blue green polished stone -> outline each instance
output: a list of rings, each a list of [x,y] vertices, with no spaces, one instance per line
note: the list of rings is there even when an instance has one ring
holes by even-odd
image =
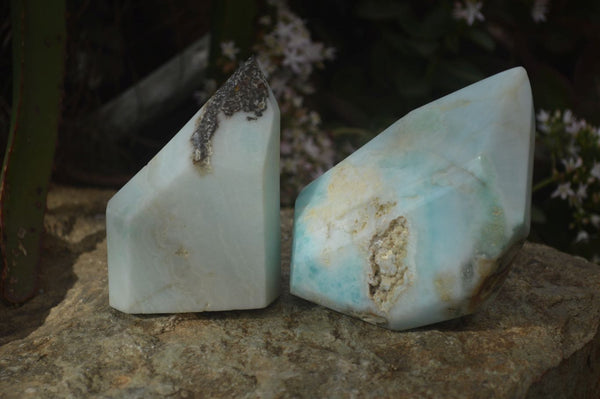
[[[532,95],[526,71],[520,66],[495,75],[410,112],[353,154],[306,187],[296,200],[293,248],[291,266],[291,293],[330,308],[394,330],[402,330],[438,322],[474,312],[497,293],[509,271],[510,261],[529,233],[534,126]]]

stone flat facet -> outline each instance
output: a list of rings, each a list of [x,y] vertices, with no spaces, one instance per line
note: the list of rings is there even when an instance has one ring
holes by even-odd
[[[259,308],[267,306],[278,295],[280,278],[279,169],[279,108],[256,62],[252,59],[243,65],[148,164],[111,199],[107,207],[108,270],[110,306],[128,313],[167,313]]]
[[[529,232],[534,122],[531,90],[525,69],[518,67],[498,74],[449,95],[411,112],[304,189],[296,200],[290,284],[292,294],[339,311],[394,330],[414,328],[471,313],[496,294],[507,274],[512,256],[520,247]]]

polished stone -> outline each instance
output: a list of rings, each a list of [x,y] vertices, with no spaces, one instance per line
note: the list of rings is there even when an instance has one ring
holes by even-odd
[[[514,68],[488,78],[410,112],[360,149],[305,188],[297,198],[290,283],[293,294],[333,309],[394,330],[408,329],[472,313],[496,294],[507,274],[512,257],[529,232],[534,122],[531,90],[525,69]]]
[[[207,102],[156,156],[111,199],[107,207],[108,266],[110,305],[127,313],[167,313],[259,308],[266,306],[278,295],[280,275],[279,178],[279,112],[277,104],[256,62],[249,59]]]

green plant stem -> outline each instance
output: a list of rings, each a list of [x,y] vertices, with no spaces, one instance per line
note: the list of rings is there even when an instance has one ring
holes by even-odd
[[[254,0],[219,0],[212,3],[211,19],[209,65],[208,72],[211,77],[216,79],[220,82],[224,80],[232,71],[223,72],[217,63],[218,59],[222,56],[220,44],[227,41],[233,41],[240,51],[237,57],[239,59],[244,60],[252,54],[252,45],[254,40],[255,30],[255,19],[257,15],[257,2]]]
[[[554,182],[555,182],[555,179],[553,177],[549,177],[537,183],[532,189],[532,193],[534,193],[539,190],[545,187]]]
[[[40,244],[43,231],[43,220],[59,122],[64,66],[64,52],[66,36],[66,17],[65,0],[12,0],[11,5],[13,56],[13,99],[10,131],[2,170],[0,186],[0,248],[2,256],[2,267],[1,292],[4,299],[14,303],[23,302],[34,295],[40,258]]]
[[[335,136],[351,135],[368,137],[372,137],[374,134],[370,131],[366,129],[347,127],[339,127],[341,128],[336,128],[331,131],[332,135]]]

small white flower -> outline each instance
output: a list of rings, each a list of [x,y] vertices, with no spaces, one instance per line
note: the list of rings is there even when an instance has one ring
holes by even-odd
[[[535,23],[543,22],[546,21],[546,15],[548,11],[548,0],[535,0],[531,10],[532,19],[533,19]]]
[[[296,51],[302,52],[306,54],[308,53],[308,47],[313,46],[313,42],[312,42],[308,33],[306,32],[297,32],[293,34],[295,35],[289,37],[284,44],[284,47],[291,50]],[[319,42],[318,45],[322,45]]]
[[[293,174],[297,173],[299,165],[299,160],[294,158],[288,158],[284,160],[283,160],[281,164],[282,171],[283,170],[287,171]]]
[[[302,160],[300,161],[299,162],[299,166],[305,171],[309,172],[313,170],[314,169],[314,165],[309,162],[305,161],[306,160]]]
[[[576,145],[574,141],[571,141],[567,146],[567,153],[575,157],[576,157],[580,156],[578,155],[581,149],[580,147]]]
[[[304,46],[304,51],[308,61],[311,62],[321,62],[323,59],[323,55],[324,47],[322,43],[308,43],[305,48]]]
[[[286,48],[284,51],[284,58],[281,64],[288,67],[295,73],[301,75],[311,71],[312,69],[307,62],[306,56],[296,49],[290,49]]]
[[[568,133],[572,135],[576,135],[581,129],[585,128],[586,124],[587,123],[583,120],[576,121],[574,118],[571,123],[567,125],[565,129]]]
[[[550,118],[550,114],[546,111],[542,109],[538,113],[536,117],[538,124],[538,130],[545,133],[549,131],[549,129],[548,122]]]
[[[590,171],[590,175],[596,179],[600,181],[600,163],[594,161],[594,164],[591,170]]]
[[[287,79],[286,79],[280,75],[278,75],[270,79],[269,85],[270,84],[271,89],[276,96],[276,97],[281,98],[281,97],[286,90],[288,84]]]
[[[537,120],[542,123],[546,123],[549,121],[550,115],[548,112],[542,109],[540,109],[540,110],[536,116]]]
[[[586,198],[587,198],[587,185],[583,184],[580,184],[578,187],[576,194],[577,199],[581,201]]]
[[[303,147],[304,150],[308,155],[314,159],[318,159],[320,151],[319,147],[317,146],[312,138],[313,137],[309,137],[304,140]]]
[[[316,89],[315,88],[314,86],[307,82],[299,82],[298,86],[298,90],[305,94],[310,94],[314,93]]]
[[[277,38],[272,31],[271,33],[267,34],[263,37],[263,41],[264,45],[268,50],[262,50],[260,56],[266,57],[272,55],[280,55],[282,51],[282,47],[278,38]]]
[[[590,221],[593,226],[598,229],[599,227],[600,229],[600,215],[596,214],[591,214],[590,217]]]
[[[320,115],[316,112],[315,111],[311,111],[309,115],[310,121],[310,123],[313,127],[317,127],[321,123],[321,119]]]
[[[561,159],[561,161],[565,167],[566,172],[569,173],[582,166],[582,161],[581,157],[576,158],[578,159],[571,158],[567,159],[569,160]]]
[[[589,234],[584,230],[580,230],[582,231],[579,231],[576,237],[575,242],[587,242],[589,239]]]
[[[262,71],[267,78],[269,78],[272,73],[275,72],[276,68],[268,57],[260,56],[259,55],[258,62]]]
[[[281,141],[280,148],[280,153],[284,155],[291,154],[292,150],[292,147],[290,143],[286,141]]]
[[[261,16],[258,21],[260,25],[270,25],[272,21],[271,20],[271,16],[267,15],[263,15],[265,16]]]
[[[301,21],[299,17],[290,10],[285,3],[288,1],[286,0],[280,0],[280,5],[277,6],[278,18],[278,20],[283,21],[290,21],[295,22],[299,20]]]
[[[469,26],[473,25],[475,20],[482,21],[485,19],[481,12],[482,4],[480,1],[470,0],[466,0],[464,6],[460,1],[455,2],[453,13],[454,18],[458,20],[462,19],[466,21]]]
[[[564,111],[563,116],[563,123],[568,124],[570,124],[573,120],[573,115],[571,110],[568,109]]]
[[[279,21],[276,26],[275,31],[276,35],[282,39],[289,39],[295,36],[296,34],[296,24],[292,23],[287,23],[280,21]]]
[[[336,54],[335,54],[337,50],[333,47],[329,47],[325,49],[323,54],[323,58],[327,60],[331,60],[335,59]]]
[[[571,184],[572,183],[568,182],[567,183],[563,183],[558,186],[556,190],[552,193],[551,198],[559,197],[564,200],[575,195],[574,191],[571,188]]]
[[[264,71],[268,73],[271,88],[279,103],[281,113],[286,116],[288,126],[282,126],[280,151],[283,156],[280,163],[282,172],[293,174],[294,178],[288,184],[296,187],[304,179],[321,173],[330,168],[335,160],[335,153],[325,133],[319,128],[320,116],[303,107],[304,96],[315,92],[309,78],[314,68],[322,66],[323,61],[334,58],[334,48],[325,48],[323,43],[313,41],[304,21],[288,9],[285,0],[266,0],[270,4],[276,6],[276,15],[270,18],[262,18],[258,21],[267,31],[260,42],[254,47]]]
[[[239,50],[235,45],[234,41],[225,41],[227,42],[222,42],[220,43],[221,51],[222,55],[230,59],[231,60],[235,60],[236,56],[239,51]]]
[[[298,108],[301,107],[304,99],[303,97],[299,95],[292,98],[292,102],[293,106]]]

